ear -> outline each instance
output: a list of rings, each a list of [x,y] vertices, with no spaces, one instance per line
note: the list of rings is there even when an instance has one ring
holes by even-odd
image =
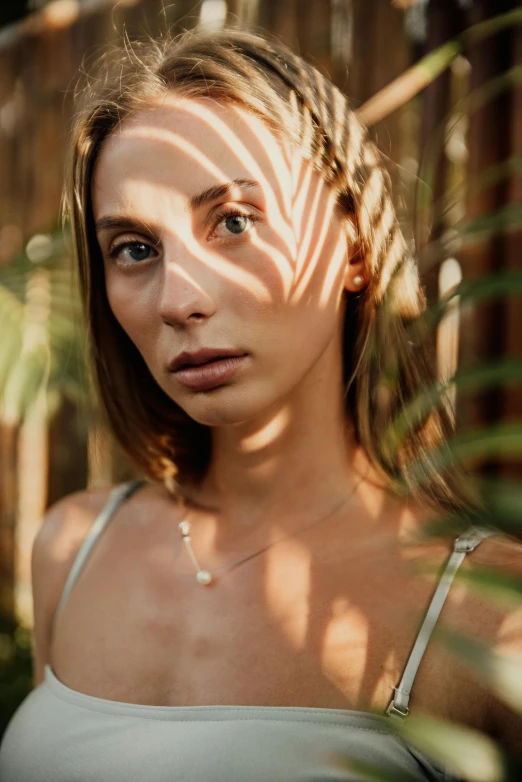
[[[344,289],[351,293],[356,293],[363,289],[368,283],[368,276],[365,261],[365,256],[358,242],[354,226],[350,226],[351,230],[347,231],[347,260],[344,283]]]

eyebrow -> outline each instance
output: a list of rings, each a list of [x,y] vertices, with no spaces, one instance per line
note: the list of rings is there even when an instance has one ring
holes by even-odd
[[[129,230],[133,231],[137,228],[149,228],[143,222],[124,216],[105,216],[96,221],[95,227],[98,232],[109,230],[116,228]]]
[[[260,188],[259,182],[253,180],[237,178],[231,182],[210,187],[201,192],[190,199],[191,209],[195,210],[206,204],[230,194],[235,186],[244,189]]]
[[[225,196],[230,195],[235,186],[244,190],[260,188],[259,182],[253,180],[237,178],[232,181],[221,185],[212,186],[204,190],[190,199],[190,203],[192,210],[196,210],[202,206]],[[145,224],[140,221],[124,216],[105,216],[96,221],[95,227],[98,232],[115,229],[135,230],[137,228],[148,228]]]

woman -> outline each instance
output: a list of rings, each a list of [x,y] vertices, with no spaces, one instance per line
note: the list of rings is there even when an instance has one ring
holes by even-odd
[[[402,404],[430,380],[429,354],[408,336],[407,325],[425,307],[417,272],[398,227],[380,157],[343,96],[316,70],[278,44],[248,33],[227,30],[219,34],[187,33],[175,40],[136,45],[110,56],[84,94],[72,134],[67,196],[100,393],[116,438],[149,479],[107,491],[93,490],[68,497],[50,510],[33,546],[36,687],[12,720],[0,754],[1,780],[231,780],[361,780],[366,766],[402,779],[450,779],[439,767],[393,735],[393,726],[411,710],[489,731],[517,752],[521,721],[493,699],[440,644],[432,642],[422,656],[442,602],[444,584],[420,571],[448,559],[453,543],[404,548],[434,508],[459,505],[457,480],[430,474],[428,453],[442,441],[447,421],[440,410],[413,426],[399,446],[382,437]],[[446,599],[443,619],[459,629],[512,649],[520,647],[520,620],[479,602],[460,585]],[[476,532],[461,539],[449,563],[452,571],[486,536]],[[488,539],[467,559],[505,559],[505,545]],[[411,488],[409,499],[395,491],[401,481]],[[398,382],[384,382],[394,366]],[[414,622],[428,616],[419,634]]]

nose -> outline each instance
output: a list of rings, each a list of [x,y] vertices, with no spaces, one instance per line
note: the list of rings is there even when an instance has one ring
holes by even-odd
[[[175,259],[165,257],[162,269],[161,289],[158,304],[159,315],[166,324],[179,327],[203,322],[212,316],[216,311],[214,298],[210,292],[211,282],[208,278],[208,274],[203,273],[206,268],[201,260],[187,258],[187,253],[184,249],[183,256],[177,251]]]

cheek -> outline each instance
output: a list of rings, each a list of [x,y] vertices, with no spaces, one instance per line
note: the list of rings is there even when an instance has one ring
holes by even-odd
[[[324,215],[320,224],[323,230],[316,235],[307,234],[306,249],[301,242],[299,257],[290,255],[286,246],[281,246],[281,253],[275,258],[268,252],[253,254],[250,268],[262,277],[266,287],[273,295],[270,301],[255,300],[246,295],[245,307],[242,313],[246,323],[254,324],[257,317],[262,325],[264,350],[291,373],[315,360],[337,335],[343,319],[342,295],[347,258],[347,241],[342,222],[330,214]],[[271,237],[272,246],[277,246],[278,237],[274,232]]]
[[[315,362],[330,345],[335,345],[342,349],[339,343],[342,335],[344,318],[343,295],[347,252],[346,239],[342,228],[334,224],[318,243],[311,242],[308,249],[308,254],[301,265],[297,265],[293,290],[285,307],[285,341],[279,348],[291,359],[294,369],[300,366],[304,369]]]
[[[325,315],[339,308],[343,291],[347,264],[348,253],[346,236],[341,226],[334,224],[313,238],[301,252],[296,267],[295,282],[290,299],[295,306],[300,306],[303,302],[308,307],[323,311]]]
[[[153,297],[144,286],[128,278],[121,278],[106,271],[106,288],[109,305],[117,321],[146,360],[147,347],[154,332],[156,321],[154,314],[154,302]]]
[[[277,230],[271,222],[266,230],[255,236],[250,246],[242,255],[240,261],[262,284],[263,296],[255,296],[253,289],[244,291],[260,303],[272,305],[278,303],[327,309],[338,304],[343,288],[347,259],[347,238],[342,223],[328,210],[322,211],[320,219],[316,217],[302,235],[294,234],[290,241],[291,223],[287,223],[287,231]]]

